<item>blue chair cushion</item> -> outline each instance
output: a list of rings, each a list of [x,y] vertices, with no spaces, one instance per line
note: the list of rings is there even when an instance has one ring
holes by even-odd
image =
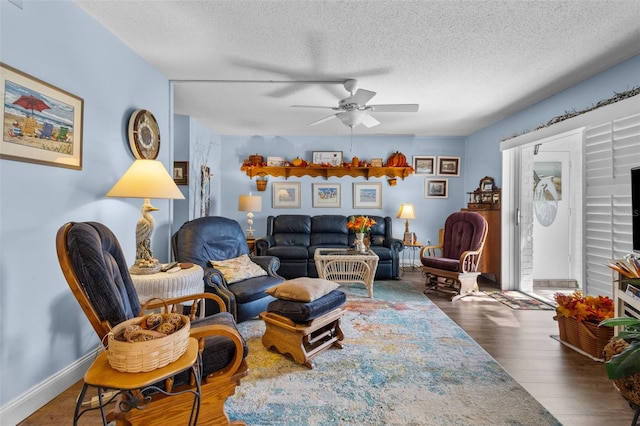
[[[305,323],[322,316],[327,313],[343,305],[346,300],[346,296],[344,292],[340,290],[334,290],[324,296],[311,302],[300,302],[278,299],[270,303],[267,308],[267,312],[272,312],[288,318],[297,323]]]

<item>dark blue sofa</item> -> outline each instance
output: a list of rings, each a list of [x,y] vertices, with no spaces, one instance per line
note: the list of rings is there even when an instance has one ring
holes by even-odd
[[[280,259],[279,275],[288,279],[305,276],[314,278],[318,277],[314,259],[315,250],[320,247],[335,248],[347,248],[352,246],[355,234],[346,227],[349,216],[337,215],[280,215],[267,217],[267,235],[256,240],[256,253],[260,256],[274,256]],[[392,221],[390,217],[386,217],[367,215],[377,222],[370,230],[371,248],[379,257],[375,278],[379,280],[388,279],[399,279],[399,254],[403,248],[402,241],[392,237]]]

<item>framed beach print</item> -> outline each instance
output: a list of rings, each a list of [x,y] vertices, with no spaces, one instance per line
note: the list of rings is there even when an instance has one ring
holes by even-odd
[[[373,208],[382,209],[382,187],[381,183],[353,183],[353,209],[362,208]]]
[[[448,198],[448,179],[425,179],[425,198]]]
[[[3,102],[2,138],[0,142],[0,158],[80,170],[82,169],[82,159],[83,99],[0,62],[0,96]]]
[[[436,156],[413,156],[413,166],[415,174],[430,175],[435,175],[436,169]]]
[[[298,182],[288,183],[290,182],[275,182],[272,184],[273,198],[273,208],[301,208],[301,197],[300,190],[301,184]]]
[[[317,164],[328,164],[334,167],[340,166],[342,163],[342,157],[343,159],[342,151],[312,151],[312,163]]]
[[[333,208],[337,208],[341,207],[341,185],[338,183],[315,183],[311,186],[313,191],[312,206],[315,208],[320,208],[324,207]]]
[[[446,157],[438,156],[438,165],[437,174],[447,176],[460,176],[460,157]]]

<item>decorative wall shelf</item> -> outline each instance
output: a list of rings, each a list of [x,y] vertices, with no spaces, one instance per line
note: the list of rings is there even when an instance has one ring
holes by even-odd
[[[346,176],[357,177],[363,177],[367,179],[374,177],[389,177],[387,178],[399,177],[403,179],[414,173],[413,167],[321,167],[319,166],[299,167],[292,166],[274,167],[243,166],[242,169],[250,178],[267,176],[282,177],[286,178],[307,176],[316,177],[323,177],[326,179],[330,177],[342,177]]]

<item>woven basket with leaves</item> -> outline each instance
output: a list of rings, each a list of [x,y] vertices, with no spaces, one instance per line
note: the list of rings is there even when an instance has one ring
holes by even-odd
[[[108,336],[108,352],[107,357],[111,367],[119,371],[135,373],[151,371],[165,366],[181,357],[187,349],[190,329],[190,322],[187,316],[176,314],[152,314],[141,317],[137,317],[123,322],[112,329]],[[174,331],[169,334],[160,333],[148,328],[143,328],[152,315],[161,315],[163,320],[171,320],[179,324]],[[130,337],[124,338],[125,331],[135,329],[128,332],[138,341],[132,341]]]

